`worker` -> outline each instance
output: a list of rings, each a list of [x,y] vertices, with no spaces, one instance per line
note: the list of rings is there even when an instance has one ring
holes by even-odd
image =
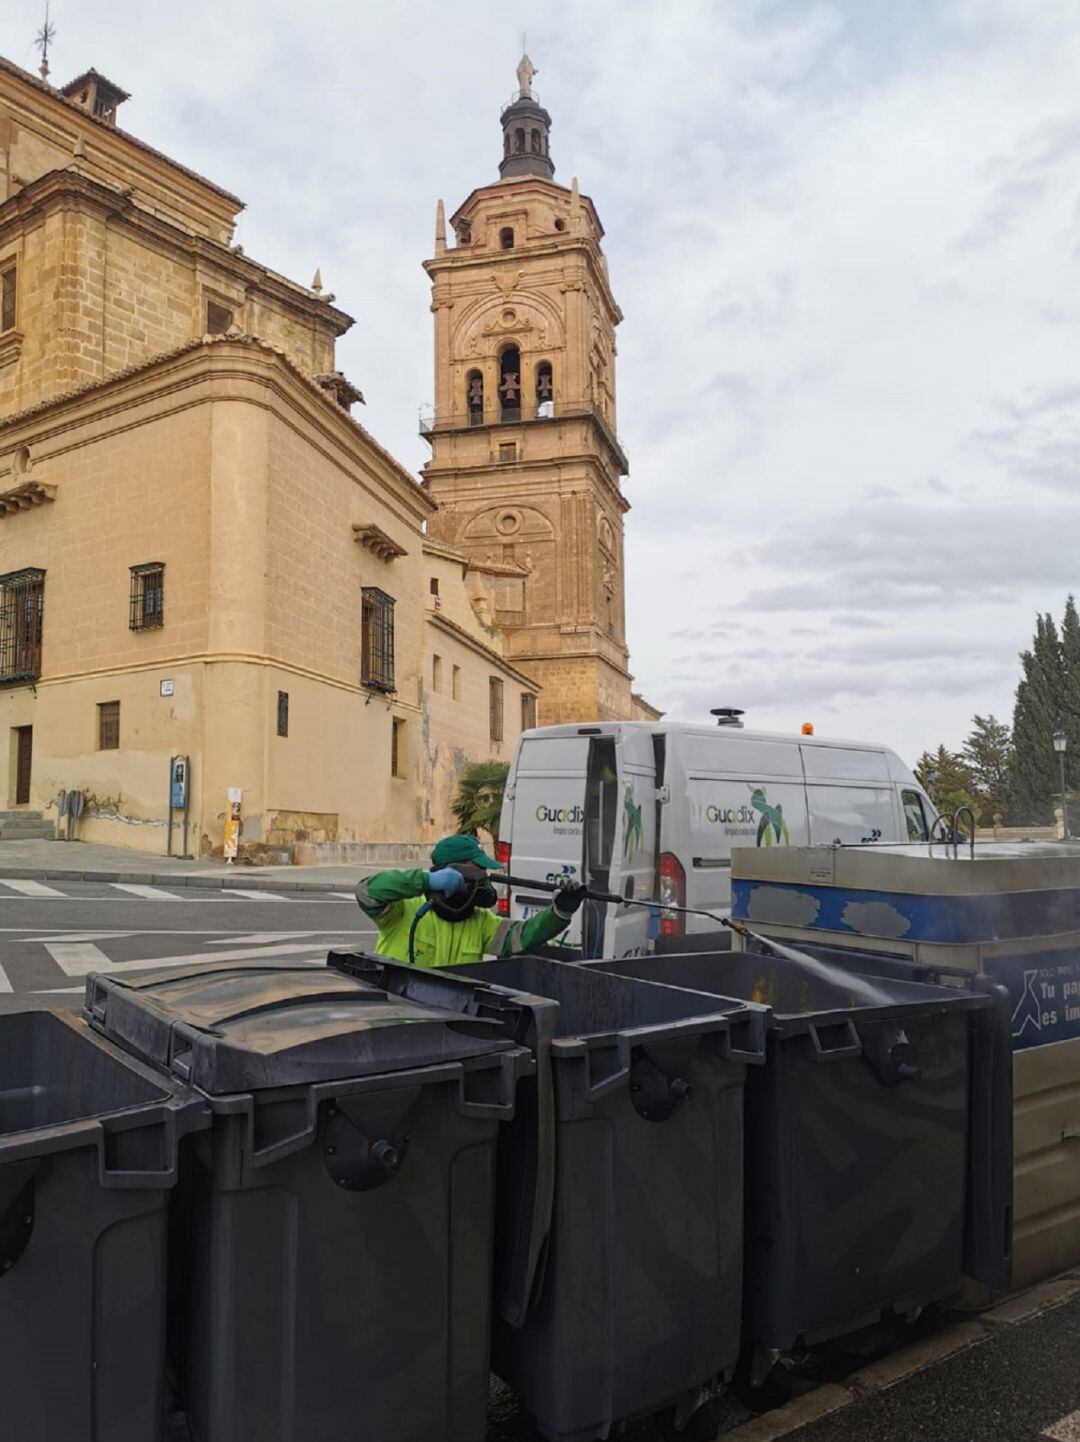
[[[567,881],[555,894],[553,903],[525,921],[501,920],[493,911],[498,898],[487,872],[499,869],[499,864],[485,853],[473,835],[453,835],[441,839],[432,850],[431,869],[382,871],[359,882],[354,893],[362,910],[375,921],[378,932],[376,954],[427,968],[475,962],[490,954],[501,958],[527,951],[548,941],[564,931],[585,898],[585,886]],[[410,936],[415,925],[410,956]]]

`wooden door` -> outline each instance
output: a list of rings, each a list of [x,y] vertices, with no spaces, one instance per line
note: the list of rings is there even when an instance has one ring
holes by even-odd
[[[32,727],[26,726],[17,728],[17,767],[15,804],[20,805],[29,804],[31,793]]]

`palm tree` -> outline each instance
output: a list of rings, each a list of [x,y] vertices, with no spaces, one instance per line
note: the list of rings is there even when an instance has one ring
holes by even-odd
[[[509,768],[507,762],[483,761],[466,765],[459,777],[457,792],[452,803],[453,813],[462,832],[475,835],[482,830],[497,839],[501,807]]]

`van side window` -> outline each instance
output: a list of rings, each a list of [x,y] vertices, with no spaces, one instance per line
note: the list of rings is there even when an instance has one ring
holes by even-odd
[[[605,874],[610,870],[616,833],[618,788],[614,739],[604,738],[592,741],[590,746],[586,795],[586,860],[587,874],[594,877]]]
[[[872,844],[888,838],[895,833],[895,792],[886,787],[833,786],[811,783],[807,788],[811,845],[826,844]]]
[[[902,802],[909,842],[926,842],[929,838],[929,829],[921,796],[916,792],[909,790],[902,790]]]

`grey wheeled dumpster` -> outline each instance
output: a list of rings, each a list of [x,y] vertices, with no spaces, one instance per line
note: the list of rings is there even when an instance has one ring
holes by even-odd
[[[192,1442],[480,1442],[484,1433],[488,1377],[496,1136],[500,1122],[513,1114],[518,1078],[533,1067],[529,1053],[508,1041],[497,1022],[403,999],[327,969],[234,964],[137,978],[91,977],[86,1002],[93,1021],[120,1044],[200,1089],[214,1112],[213,1129],[195,1148],[180,1219],[187,1257],[186,1310],[175,1354]]]
[[[549,1053],[556,1119],[554,1211],[546,1261],[538,1274],[531,1308],[519,1329],[500,1323],[495,1329],[494,1370],[517,1391],[545,1437],[563,1442],[591,1442],[622,1421],[674,1408],[680,1421],[732,1371],[739,1351],[742,1256],[743,1094],[746,1065],[763,1059],[763,1010],[529,955],[456,968],[452,971],[560,1003]]]
[[[497,1024],[505,1036],[528,1048],[535,1061],[533,1073],[520,1081],[514,1116],[499,1129],[495,1229],[494,1303],[500,1317],[515,1328],[523,1323],[549,1236],[554,1182],[555,1124],[550,1062],[550,1041],[557,1027],[558,1003],[545,997],[512,992],[463,975],[460,966],[432,969],[401,964],[376,955],[332,950],[327,957],[328,966],[382,990],[417,1001],[484,1018]]]
[[[860,976],[811,957],[809,965],[755,952],[726,951],[595,963],[606,971],[767,1003],[770,1008],[767,1067],[752,1074],[747,1087],[747,1198],[746,1325],[748,1338],[766,1348],[785,1349],[854,1331],[890,1311],[904,1314],[956,1295],[965,1272],[1002,1286],[1007,1281],[1011,1241],[1011,1106],[1008,1013],[996,988],[927,985],[896,974]],[[979,1192],[974,1205],[966,1192],[969,1184]]]
[[[179,1139],[189,1130],[210,1125],[205,1103],[127,1058],[71,1016],[40,1009],[0,1015],[0,1436],[16,1442],[151,1442],[161,1437],[165,1364],[167,1217],[169,1193],[176,1180]]]

